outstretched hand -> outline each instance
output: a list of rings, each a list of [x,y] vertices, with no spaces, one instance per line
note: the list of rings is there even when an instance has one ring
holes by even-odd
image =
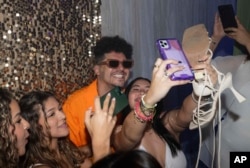
[[[101,98],[97,97],[95,99],[95,112],[92,112],[92,108],[90,108],[86,111],[85,118],[85,123],[90,135],[92,139],[92,144],[100,144],[108,142],[110,142],[110,137],[116,122],[116,116],[113,116],[114,109],[115,105],[115,101],[116,102],[114,98],[111,100],[111,96],[112,95],[108,94],[105,99],[103,104],[103,108],[101,108],[100,99]],[[110,100],[111,102],[110,107],[109,104]]]
[[[238,27],[239,28],[228,28],[225,30],[231,31],[231,32],[227,34],[230,38],[232,38],[242,45],[246,46],[246,45],[250,43],[250,34],[240,22],[238,18],[236,16],[236,20]]]
[[[181,85],[186,84],[190,82],[190,80],[172,80],[170,79],[170,75],[178,71],[183,70],[184,67],[180,66],[176,66],[167,70],[166,68],[168,64],[178,64],[178,61],[174,60],[163,60],[159,58],[158,58],[155,63],[152,75],[151,85],[145,97],[144,96],[144,101],[149,105],[153,105],[159,101],[164,97],[166,96],[166,95],[173,86]]]

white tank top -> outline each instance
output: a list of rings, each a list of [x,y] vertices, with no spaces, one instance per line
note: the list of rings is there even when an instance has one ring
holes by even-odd
[[[166,150],[165,154],[166,152],[165,164],[165,168],[184,168],[188,165],[187,164],[186,158],[184,154],[181,150],[177,150],[177,155],[174,157],[172,156],[171,151],[169,147],[166,142]],[[139,149],[147,152],[144,146],[143,147],[141,143],[140,146],[137,148]]]

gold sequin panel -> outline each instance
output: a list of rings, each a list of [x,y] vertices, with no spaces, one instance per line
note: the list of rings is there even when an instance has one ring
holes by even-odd
[[[101,23],[100,8],[101,2],[98,0],[0,0],[0,86],[9,88],[18,98],[24,93],[35,89],[49,90],[55,92],[60,99],[64,100],[68,94],[92,81],[94,77],[92,69],[92,47],[99,38],[101,33],[100,31]]]

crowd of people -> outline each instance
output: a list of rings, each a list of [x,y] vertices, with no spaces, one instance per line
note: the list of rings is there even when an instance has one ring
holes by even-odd
[[[126,166],[133,167],[172,167],[183,168],[187,166],[187,161],[180,144],[180,134],[193,123],[196,110],[200,106],[199,101],[206,102],[208,98],[199,98],[194,86],[194,92],[186,97],[181,107],[170,111],[165,111],[161,108],[162,101],[172,87],[187,84],[193,82],[188,80],[171,80],[168,76],[183,69],[178,60],[164,60],[157,58],[154,64],[151,79],[140,77],[136,78],[126,85],[133,63],[133,46],[119,36],[107,37],[100,38],[93,50],[95,56],[93,70],[97,78],[91,84],[80,89],[71,94],[65,102],[61,103],[52,92],[39,90],[28,92],[17,101],[8,90],[3,88],[0,89],[0,167],[13,168],[13,167],[46,168],[107,167],[122,167]],[[209,77],[211,85],[216,87],[220,84],[219,73],[231,73],[234,87],[247,99],[242,103],[238,102],[230,90],[223,91],[221,98],[221,121],[218,132],[214,133],[214,122],[209,121],[203,131],[204,139],[202,146],[200,161],[202,166],[213,167],[229,167],[229,155],[231,151],[250,151],[248,140],[249,117],[248,112],[250,102],[248,89],[250,78],[247,74],[250,70],[250,34],[236,17],[238,28],[228,28],[229,33],[225,35],[219,16],[216,14],[212,41],[208,47],[213,51],[217,46],[220,40],[226,35],[246,47],[248,54],[237,56],[217,57],[213,60],[206,59],[192,66],[193,71],[204,71]],[[119,99],[113,98],[108,93],[117,86],[124,92],[128,100],[128,106],[115,116],[114,113],[115,106]],[[216,157],[212,155],[213,151],[214,134],[221,137],[220,140],[224,142],[216,150]],[[99,98],[107,94],[102,106]],[[176,64],[177,66],[166,69],[168,64]],[[212,57],[205,53],[203,57]]]

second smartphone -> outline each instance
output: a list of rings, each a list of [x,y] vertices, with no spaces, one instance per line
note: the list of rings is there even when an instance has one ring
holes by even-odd
[[[218,6],[218,9],[220,17],[225,33],[230,33],[230,31],[225,30],[226,28],[233,27],[238,28],[237,23],[235,19],[235,14],[232,4],[225,4],[227,5],[222,5]]]
[[[106,97],[109,92],[111,94],[111,98],[115,97],[116,98],[116,102],[114,111],[113,115],[115,116],[116,115],[120,112],[127,106],[128,106],[128,101],[127,96],[123,93],[121,91],[119,87],[116,87],[114,88],[110,91],[101,97],[100,96],[101,107],[103,107],[103,104]]]

